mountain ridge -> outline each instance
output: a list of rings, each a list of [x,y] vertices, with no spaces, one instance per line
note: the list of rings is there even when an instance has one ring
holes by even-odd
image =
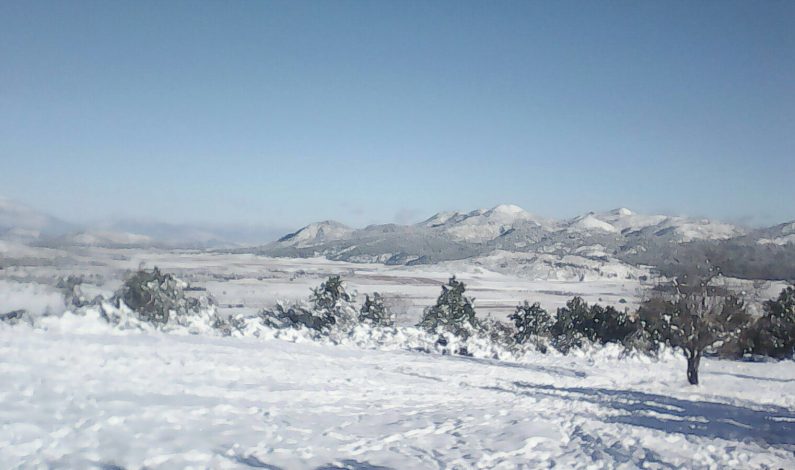
[[[21,205],[2,200],[0,207],[0,240],[6,244],[2,256],[9,259],[11,252],[23,253],[25,246],[48,248],[93,247],[118,248],[196,249],[279,257],[324,257],[330,260],[393,265],[431,264],[464,261],[498,272],[519,272],[551,279],[586,279],[604,277],[638,277],[647,275],[650,267],[665,275],[677,275],[684,267],[701,269],[706,261],[716,263],[727,274],[748,279],[795,279],[795,221],[754,229],[701,218],[639,214],[623,207],[603,212],[591,212],[568,219],[547,219],[536,216],[516,205],[505,204],[486,209],[440,212],[420,222],[403,225],[392,223],[353,228],[333,220],[315,222],[282,236],[253,228],[242,232],[232,227],[205,227],[198,225],[127,221],[83,227],[58,220]]]

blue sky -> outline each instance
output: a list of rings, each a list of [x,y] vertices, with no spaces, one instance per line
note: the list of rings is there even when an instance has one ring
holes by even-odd
[[[610,2],[362,2],[103,2],[33,2],[0,2],[0,193],[61,217],[82,222],[127,216],[175,222],[212,222],[292,227],[329,217],[357,226],[378,222],[416,221],[442,209],[473,209],[511,202],[543,216],[564,217],[626,205],[636,211],[706,216],[758,225],[795,219],[795,1]]]

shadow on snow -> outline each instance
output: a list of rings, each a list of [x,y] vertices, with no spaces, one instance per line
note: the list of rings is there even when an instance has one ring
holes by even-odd
[[[521,382],[513,382],[518,390],[498,389],[503,391],[532,396],[546,396],[563,399],[569,396],[620,412],[620,415],[601,417],[606,422],[619,423],[639,426],[671,433],[738,441],[750,441],[773,446],[795,446],[795,411],[779,406],[765,406],[757,409],[715,402],[683,400],[667,396],[635,391],[580,387],[559,387]]]

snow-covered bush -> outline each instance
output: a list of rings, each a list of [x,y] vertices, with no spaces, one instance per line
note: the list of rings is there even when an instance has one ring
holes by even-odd
[[[80,276],[70,275],[67,277],[61,278],[55,286],[64,293],[65,303],[67,307],[72,307],[79,308],[89,303],[81,291],[80,286],[83,282],[83,278]]]
[[[621,343],[627,354],[657,355],[664,344],[664,342],[658,341],[653,338],[652,334],[641,326],[639,322],[635,322],[637,328],[622,339]]]
[[[0,322],[2,322],[11,325],[25,324],[30,325],[34,325],[34,319],[27,310],[20,309],[9,312],[0,314]]]
[[[589,338],[593,341],[597,341],[602,344],[613,343],[624,343],[627,338],[640,329],[639,324],[631,319],[627,310],[621,311],[611,306],[602,307],[601,305],[595,304],[591,306],[589,314],[591,325],[589,329],[591,334]]]
[[[523,344],[529,341],[538,342],[540,338],[548,336],[551,327],[553,323],[552,319],[546,310],[542,308],[537,301],[531,305],[526,300],[522,305],[518,305],[514,313],[510,315],[509,319],[513,321],[516,331],[514,337],[517,343]]]
[[[641,334],[635,334],[640,328],[640,324],[631,318],[626,310],[620,311],[611,306],[604,307],[598,304],[588,305],[581,297],[574,297],[563,307],[558,309],[556,320],[549,330],[555,347],[564,353],[573,348],[578,348],[584,346],[585,342],[603,344],[614,343],[628,345],[639,350],[648,350],[644,342],[647,338]]]
[[[336,323],[335,318],[326,311],[320,311],[316,310],[310,305],[306,303],[298,303],[289,305],[279,302],[272,308],[261,311],[259,315],[265,325],[274,328],[292,328],[304,327],[314,330],[327,330],[333,327]]]
[[[477,330],[479,335],[485,338],[491,342],[499,345],[505,348],[511,348],[516,344],[515,335],[515,330],[509,325],[503,322],[494,319],[490,316],[487,318],[482,320],[478,320]]]
[[[308,303],[301,303],[290,305],[279,303],[272,309],[263,310],[259,315],[265,325],[276,328],[299,327],[305,327],[312,330],[328,332],[332,329],[346,330],[352,328],[355,324],[359,315],[355,303],[355,295],[347,292],[344,283],[338,275],[332,275],[318,287],[313,289]]]
[[[186,295],[185,290],[189,285],[168,273],[164,273],[156,267],[152,270],[139,270],[130,275],[112,298],[112,303],[120,309],[124,306],[134,312],[138,320],[147,323],[157,326],[165,325],[170,323],[186,326],[194,321],[193,317],[212,310],[212,299],[206,297],[196,298]],[[108,321],[114,321],[113,315],[107,315]],[[117,315],[117,311],[112,314]]]
[[[466,339],[477,326],[476,315],[473,303],[475,299],[464,296],[465,286],[463,282],[457,280],[453,275],[449,280],[447,285],[442,285],[442,292],[438,298],[435,305],[425,309],[423,316],[418,326],[432,333],[439,333],[446,332]]]
[[[359,322],[366,323],[376,326],[393,326],[395,323],[395,315],[384,303],[383,298],[380,293],[375,292],[372,297],[365,295],[365,300],[359,312]]]

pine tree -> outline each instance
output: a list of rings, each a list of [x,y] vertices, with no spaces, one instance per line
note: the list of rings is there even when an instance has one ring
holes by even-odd
[[[355,310],[353,306],[354,296],[346,291],[344,284],[339,275],[331,275],[318,287],[313,289],[310,301],[314,308],[315,313],[321,317],[323,326],[331,326],[348,327],[352,325],[355,317]]]
[[[567,302],[565,307],[558,308],[556,319],[551,329],[553,340],[555,347],[565,353],[573,348],[582,346],[583,340],[585,336],[583,332],[589,330],[588,323],[590,320],[590,310],[588,305],[581,297],[577,296]]]
[[[764,314],[755,321],[753,325],[745,331],[739,345],[743,352],[769,356],[777,358],[786,358],[795,356],[795,289],[788,287],[781,291],[778,297],[764,302],[763,306]]]
[[[532,338],[547,335],[552,325],[552,321],[551,317],[546,310],[542,308],[538,302],[530,304],[526,301],[521,305],[517,306],[515,312],[508,318],[513,321],[517,331],[514,337],[517,343],[523,343]]]
[[[426,309],[422,319],[418,326],[428,331],[433,332],[447,331],[457,336],[467,337],[470,329],[477,327],[476,313],[473,304],[475,299],[464,296],[465,286],[463,282],[457,280],[453,275],[449,280],[447,285],[442,286],[442,291],[435,305]]]
[[[384,326],[389,327],[394,326],[395,321],[393,313],[384,305],[383,298],[378,292],[374,292],[372,298],[368,295],[365,296],[365,301],[362,306],[359,313],[359,321],[376,326]]]
[[[792,287],[786,287],[780,294],[777,299],[766,301],[763,306],[766,315],[769,319],[771,326],[771,337],[773,344],[775,355],[781,357],[793,356],[795,352],[795,289]]]

